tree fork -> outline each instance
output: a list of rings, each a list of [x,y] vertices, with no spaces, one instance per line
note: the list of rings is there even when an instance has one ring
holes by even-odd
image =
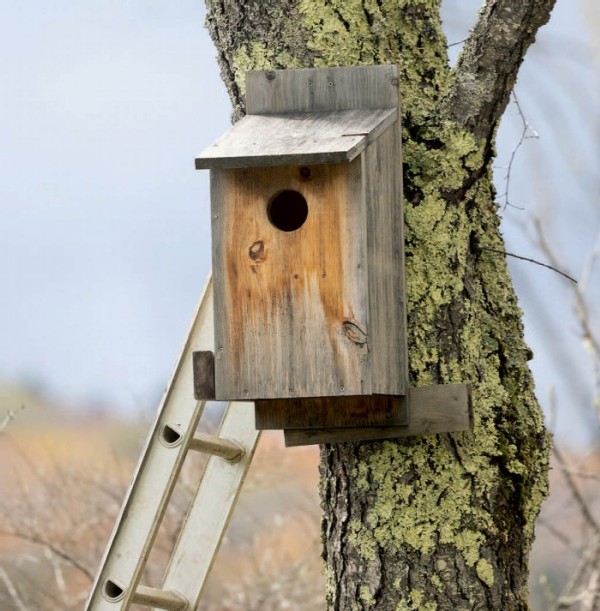
[[[244,75],[247,70],[384,63],[396,63],[399,69],[403,127],[406,256],[410,373],[412,385],[469,382],[473,387],[474,432],[389,441],[323,445],[320,464],[324,546],[329,608],[342,610],[527,609],[528,554],[534,535],[534,523],[547,490],[549,440],[534,393],[519,309],[504,259],[491,251],[503,249],[491,172],[494,132],[506,106],[522,60],[537,31],[548,19],[555,0],[488,0],[454,70],[450,69],[440,19],[440,1],[422,0],[328,0],[207,0],[207,24],[217,48],[223,77],[234,106],[234,120],[244,113]]]

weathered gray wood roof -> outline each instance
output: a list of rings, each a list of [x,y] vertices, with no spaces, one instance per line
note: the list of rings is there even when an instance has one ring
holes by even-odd
[[[196,169],[227,168],[350,162],[366,148],[369,142],[374,139],[396,120],[398,113],[396,108],[381,108],[283,114],[247,115],[196,159]]]

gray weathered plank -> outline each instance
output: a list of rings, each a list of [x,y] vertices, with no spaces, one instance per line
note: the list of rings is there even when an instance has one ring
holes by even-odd
[[[196,400],[215,400],[215,376],[214,353],[211,351],[198,351],[193,353],[193,366],[194,396]]]
[[[408,412],[405,397],[378,395],[368,395],[366,396],[340,397],[324,397],[289,399],[257,400],[255,404],[255,420],[257,429],[291,429],[345,427],[396,426],[408,424]]]
[[[330,68],[265,71],[255,71],[247,73],[246,82],[246,113],[251,114],[265,114],[287,112],[313,112],[359,108],[394,108],[398,106],[398,88],[397,67],[393,65],[337,67]]]
[[[382,136],[369,146],[362,158],[366,192],[367,221],[367,233],[369,301],[369,344],[372,372],[372,392],[381,394],[405,395],[408,382],[404,266],[404,244],[403,229],[404,221],[402,195],[402,163],[400,122],[396,122],[386,130]]]
[[[412,436],[467,431],[472,429],[469,386],[465,384],[451,384],[408,389],[410,421],[409,426],[393,427],[345,428],[289,430],[284,431],[285,443],[287,447],[305,445],[351,441],[391,439]]]
[[[396,109],[385,108],[381,109],[359,109],[312,113],[298,113],[267,115],[249,115],[243,118],[196,159],[196,169],[256,167],[325,163],[340,163],[352,161],[381,133],[398,118]]]

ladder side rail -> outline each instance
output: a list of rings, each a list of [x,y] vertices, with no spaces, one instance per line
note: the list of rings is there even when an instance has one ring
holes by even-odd
[[[239,461],[233,463],[217,456],[210,458],[178,537],[162,582],[162,590],[176,592],[182,595],[188,602],[189,610],[193,611],[199,603],[208,576],[225,533],[251,462],[261,434],[255,429],[253,404],[246,402],[229,402],[218,433],[219,437],[233,439],[244,448],[244,454]]]
[[[214,341],[213,330],[213,301],[212,280],[209,278],[170,383],[165,394],[107,546],[86,606],[86,611],[126,611],[132,603],[139,581],[185,457],[188,445],[195,431],[205,403],[197,402],[193,396],[193,381],[192,356],[194,351],[212,349]]]

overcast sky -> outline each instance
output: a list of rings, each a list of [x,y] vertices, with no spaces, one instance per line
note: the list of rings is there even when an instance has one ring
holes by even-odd
[[[214,48],[203,26],[203,3],[199,0],[87,0],[84,4],[63,0],[2,0],[0,127],[0,381],[33,380],[71,404],[101,400],[128,414],[155,407],[174,365],[210,267],[207,173],[194,171],[194,156],[229,127],[230,104],[219,76]],[[511,179],[510,201],[526,210],[506,208],[504,230],[510,252],[539,257],[520,229],[536,214],[542,214],[567,269],[577,277],[599,228],[598,167],[599,49],[594,44],[592,7],[584,17],[584,0],[559,0],[553,22],[541,32],[538,45],[523,67],[517,93],[526,117],[540,135],[540,140],[527,140],[516,156]],[[549,271],[511,260],[511,268],[526,316],[527,336],[536,353],[534,365],[541,400],[555,383],[566,415],[561,424],[567,432],[572,402],[584,403],[591,398],[590,376],[571,313],[571,301],[564,282]],[[512,105],[500,133],[496,181],[501,199],[508,160],[520,136],[521,119]],[[447,1],[444,13],[451,43],[460,40],[480,1]]]

